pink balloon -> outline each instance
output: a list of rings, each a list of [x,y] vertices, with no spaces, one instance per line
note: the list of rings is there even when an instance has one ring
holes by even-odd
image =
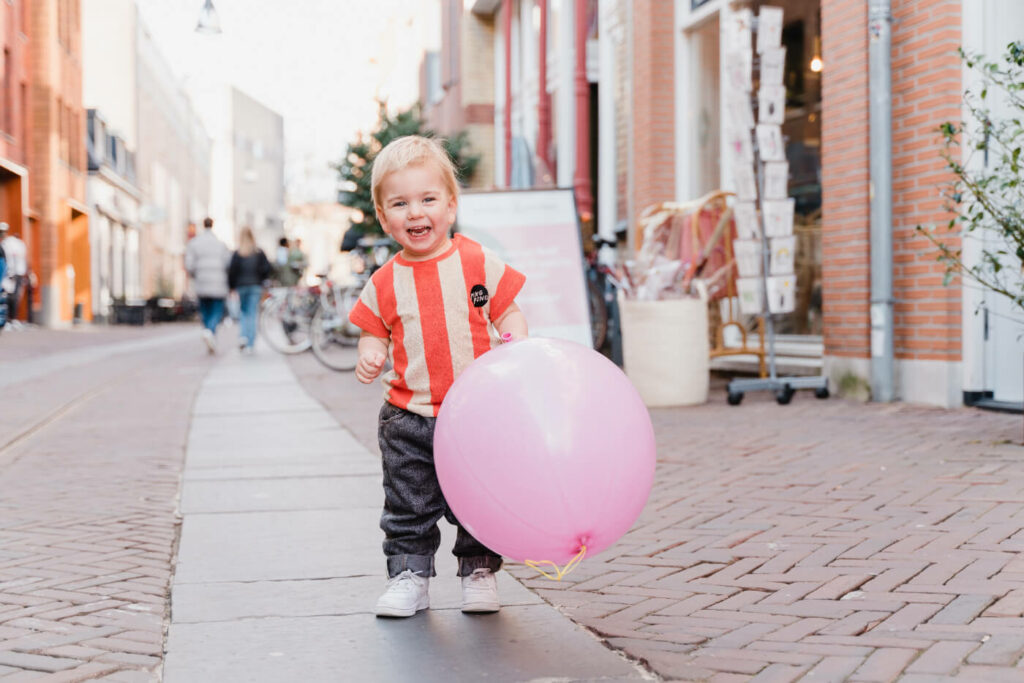
[[[654,433],[645,404],[623,372],[601,354],[576,343],[556,339],[532,338],[501,345],[475,360],[454,382],[439,411],[434,437],[435,465],[444,496],[461,524],[481,542],[499,554],[520,561],[550,561],[561,565],[576,556],[585,544],[587,557],[607,548],[629,529],[646,503],[652,485],[656,459]]]

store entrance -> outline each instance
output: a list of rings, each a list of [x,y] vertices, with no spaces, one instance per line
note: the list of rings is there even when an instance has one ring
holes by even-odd
[[[789,195],[795,199],[794,233],[797,239],[794,266],[797,286],[795,311],[776,317],[776,331],[782,334],[820,335],[822,331],[821,265],[822,261],[821,220],[822,191],[821,174],[821,136],[822,96],[821,81],[824,65],[821,58],[820,21],[820,0],[771,0],[769,4],[784,9],[782,44],[786,49],[784,84],[786,91],[785,119],[782,128],[789,165]]]

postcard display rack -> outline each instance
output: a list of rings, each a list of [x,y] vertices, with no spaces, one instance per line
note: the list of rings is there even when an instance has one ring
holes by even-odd
[[[728,385],[728,403],[737,406],[747,391],[768,390],[774,392],[778,404],[788,404],[797,389],[813,389],[818,398],[828,397],[827,379],[821,376],[777,377],[773,315],[792,312],[795,308],[796,282],[794,271],[794,200],[788,197],[788,163],[781,129],[785,115],[785,88],[784,84],[785,48],[781,46],[783,12],[781,8],[762,6],[756,18],[749,7],[733,11],[726,22],[723,38],[728,46],[725,71],[726,109],[724,120],[736,194],[734,209],[737,237],[733,244],[738,273],[737,290],[740,312],[745,315],[763,316],[769,369],[768,377],[731,380]],[[758,71],[759,91],[753,94],[754,70]]]

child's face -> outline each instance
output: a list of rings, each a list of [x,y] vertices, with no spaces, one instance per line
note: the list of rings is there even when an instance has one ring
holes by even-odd
[[[456,218],[457,200],[446,188],[440,171],[429,164],[420,164],[395,171],[384,178],[380,186],[381,205],[377,206],[377,216],[385,232],[398,242],[403,248],[403,256],[411,260],[426,260],[442,254],[450,245],[449,231]]]

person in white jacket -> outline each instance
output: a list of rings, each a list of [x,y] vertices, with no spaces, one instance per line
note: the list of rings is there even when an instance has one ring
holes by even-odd
[[[0,245],[6,254],[7,270],[5,277],[0,280],[0,296],[6,296],[8,305],[7,322],[13,326],[19,325],[16,321],[22,293],[28,280],[27,251],[25,243],[18,237],[10,232],[10,225],[5,222],[0,222]]]
[[[212,230],[213,220],[208,217],[203,221],[204,230],[188,242],[185,255],[185,268],[191,278],[192,290],[198,300],[199,313],[203,327],[202,337],[210,353],[216,352],[216,330],[224,316],[225,300],[229,293],[227,269],[231,258],[231,252],[225,244],[216,237]]]

